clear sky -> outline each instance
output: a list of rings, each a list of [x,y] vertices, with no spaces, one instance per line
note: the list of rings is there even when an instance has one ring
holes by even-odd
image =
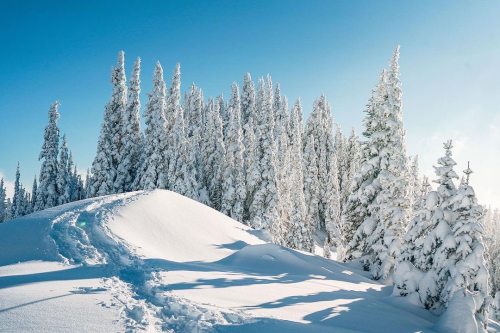
[[[141,56],[143,65],[143,103],[150,88],[154,62],[160,59],[169,80],[176,61],[181,63],[183,90],[193,81],[203,88],[206,96],[227,95],[232,81],[241,82],[243,74],[248,71],[256,78],[270,73],[291,101],[301,96],[306,114],[310,112],[314,98],[324,92],[332,105],[335,119],[347,133],[353,127],[360,131],[364,107],[382,69],[386,67],[395,46],[401,44],[401,74],[404,96],[404,116],[409,154],[419,154],[422,173],[434,176],[432,166],[442,153],[442,142],[449,137],[456,142],[455,155],[460,172],[469,160],[474,173],[471,180],[482,203],[500,206],[500,178],[497,171],[500,163],[500,1],[272,1],[28,1],[0,0],[0,173],[10,180],[14,178],[16,162],[21,162],[22,180],[28,188],[39,167],[38,157],[50,103],[57,99],[61,102],[60,128],[67,136],[77,164],[82,171],[91,166],[104,107],[110,96],[110,72],[119,50],[125,50],[128,75],[135,57]]]

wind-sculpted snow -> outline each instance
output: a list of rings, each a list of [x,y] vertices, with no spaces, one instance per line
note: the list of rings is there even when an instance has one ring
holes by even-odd
[[[203,205],[174,193],[162,190],[135,192],[85,200],[49,209],[0,225],[0,332],[36,331],[41,332],[257,332],[437,332],[433,328],[438,319],[429,312],[408,303],[406,299],[391,296],[391,288],[369,280],[352,267],[309,254],[267,243],[258,237],[255,231]]]

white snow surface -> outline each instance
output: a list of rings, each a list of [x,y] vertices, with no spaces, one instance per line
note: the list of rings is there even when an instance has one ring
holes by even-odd
[[[149,192],[134,192],[89,199],[56,207],[0,224],[0,332],[308,332],[439,332],[438,317],[410,303],[404,298],[391,296],[392,287],[382,285],[363,276],[356,267],[267,243],[260,233],[208,207],[169,191],[157,190]],[[499,328],[492,323],[490,333]]]

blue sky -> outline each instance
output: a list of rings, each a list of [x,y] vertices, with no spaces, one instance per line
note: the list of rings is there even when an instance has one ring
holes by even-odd
[[[500,162],[500,5],[499,1],[198,1],[28,1],[21,2],[0,0],[0,116],[2,127],[0,134],[0,174],[13,180],[17,160],[21,163],[24,184],[29,187],[40,165],[37,160],[50,103],[57,99],[61,102],[60,128],[67,136],[80,171],[90,166],[94,153],[104,106],[110,95],[110,72],[119,50],[125,50],[128,74],[135,58],[141,55],[143,66],[143,102],[149,90],[154,62],[160,60],[169,79],[176,62],[181,62],[183,90],[193,81],[203,88],[206,97],[228,92],[232,81],[240,82],[245,71],[251,72],[254,78],[270,73],[291,101],[301,96],[306,114],[310,110],[314,98],[324,92],[332,105],[335,119],[347,132],[354,126],[360,131],[364,107],[381,70],[386,66],[395,46],[401,44],[401,67],[404,97],[404,115],[409,153],[420,155],[421,171],[432,176],[432,165],[441,154],[441,142],[449,138],[456,140],[455,156],[461,171],[469,159],[475,172],[472,181],[482,202],[500,206],[500,183],[496,170]]]

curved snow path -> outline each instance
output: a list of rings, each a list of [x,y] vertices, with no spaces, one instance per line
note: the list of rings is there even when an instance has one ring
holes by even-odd
[[[97,319],[74,315],[76,321],[98,321],[119,311],[119,325],[71,328],[75,332],[93,331],[242,332],[414,332],[419,331],[431,333],[436,318],[427,311],[407,303],[404,299],[390,297],[390,289],[359,275],[354,268],[327,259],[265,243],[249,228],[199,203],[168,191],[156,190],[151,192],[135,192],[86,200],[57,207],[0,225],[0,242],[8,251],[0,251],[0,331],[2,331],[2,291],[21,284],[24,291],[35,282],[31,277],[35,266],[30,266],[28,276],[19,262],[63,262],[70,266],[64,273],[64,278],[81,280],[87,278],[100,282],[73,288],[75,294],[103,298],[97,303],[109,311],[96,313]],[[57,272],[42,273],[44,281],[63,279]],[[44,331],[69,331],[48,326]]]

